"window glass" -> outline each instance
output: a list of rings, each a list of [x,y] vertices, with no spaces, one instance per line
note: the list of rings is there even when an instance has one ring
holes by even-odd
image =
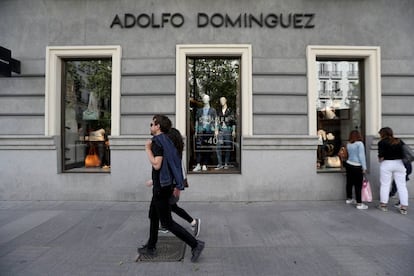
[[[240,57],[187,57],[187,95],[188,99],[187,118],[187,133],[188,165],[189,171],[200,173],[234,173],[240,172],[240,136],[241,132],[240,111]]]
[[[342,163],[338,155],[341,146],[346,144],[350,130],[358,130],[364,135],[363,117],[364,99],[361,88],[362,77],[360,71],[361,64],[357,61],[324,61],[316,62],[319,69],[318,80],[319,85],[318,90],[318,96],[316,105],[317,119],[317,132],[319,140],[317,154],[317,169],[321,171],[339,171],[343,170]]]
[[[83,171],[87,172],[92,171],[109,171],[110,167],[110,151],[108,137],[111,133],[111,81],[112,65],[110,59],[93,59],[89,60],[63,60],[62,103],[62,147],[63,167],[64,171]]]

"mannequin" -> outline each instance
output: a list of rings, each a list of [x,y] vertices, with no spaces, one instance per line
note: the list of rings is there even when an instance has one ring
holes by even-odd
[[[221,108],[218,113],[217,127],[215,131],[215,135],[217,139],[217,144],[216,151],[218,163],[216,170],[224,169],[228,169],[229,164],[230,160],[230,154],[233,149],[232,142],[236,135],[236,127],[234,115],[233,111],[227,105],[227,100],[225,97],[221,97],[220,100]],[[224,151],[224,164],[223,166],[222,157]]]
[[[196,113],[195,128],[195,137],[196,141],[195,145],[196,159],[197,164],[193,171],[195,172],[203,170],[203,171],[207,171],[207,165],[209,161],[210,154],[211,153],[202,148],[208,147],[209,143],[214,135],[217,114],[215,109],[210,106],[210,99],[209,95],[205,94],[202,98],[203,103],[203,107],[198,109]]]

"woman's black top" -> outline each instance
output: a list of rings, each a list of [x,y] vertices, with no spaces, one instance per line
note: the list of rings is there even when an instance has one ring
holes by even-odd
[[[381,140],[378,143],[378,156],[379,158],[383,158],[385,160],[390,160],[403,159],[403,155],[402,146],[403,143],[400,139],[399,142],[395,144],[391,144],[389,137]]]

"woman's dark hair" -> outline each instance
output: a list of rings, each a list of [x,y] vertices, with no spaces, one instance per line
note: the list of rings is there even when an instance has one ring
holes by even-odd
[[[363,141],[363,140],[362,136],[358,130],[352,130],[349,135],[349,139],[348,139],[350,143],[353,143],[357,141]]]
[[[379,132],[381,139],[387,139],[389,140],[391,144],[397,144],[401,141],[399,139],[394,137],[393,134],[393,130],[389,127],[384,127],[380,129]]]
[[[171,128],[166,134],[172,141],[177,150],[181,160],[182,157],[183,150],[184,148],[184,144],[182,136],[180,132],[175,128]]]

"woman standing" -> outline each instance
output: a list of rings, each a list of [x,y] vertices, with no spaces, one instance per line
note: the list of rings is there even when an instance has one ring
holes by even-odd
[[[383,211],[387,211],[387,205],[389,198],[390,185],[391,185],[393,179],[395,180],[397,187],[401,204],[399,209],[401,214],[407,214],[408,200],[408,193],[406,185],[406,169],[403,163],[403,151],[402,149],[403,141],[394,137],[392,129],[388,127],[380,128],[379,135],[380,133],[380,140],[378,143],[378,156],[380,164],[380,204],[378,208]]]
[[[360,132],[356,130],[350,131],[349,140],[347,145],[348,159],[345,164],[346,172],[346,194],[347,198],[346,203],[348,204],[355,203],[355,201],[352,197],[352,190],[354,186],[355,191],[356,203],[357,203],[356,208],[361,210],[368,209],[368,206],[362,203],[361,196],[361,192],[363,179],[363,175],[366,171],[367,167],[366,164],[365,149]]]

